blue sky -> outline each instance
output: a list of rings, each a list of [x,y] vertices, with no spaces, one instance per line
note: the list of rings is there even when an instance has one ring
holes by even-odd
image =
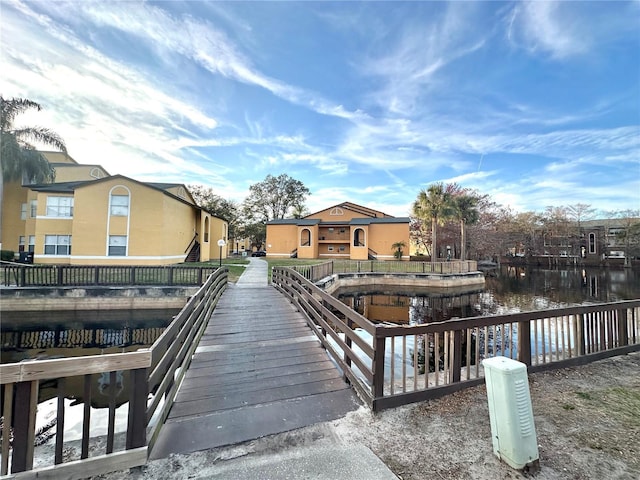
[[[50,126],[65,138],[70,154],[80,163],[101,164],[110,172],[142,180],[201,184],[213,188],[222,198],[243,201],[250,185],[282,172],[302,182],[312,191],[306,205],[313,212],[346,200],[404,217],[421,189],[434,182],[454,182],[490,195],[496,201],[517,211],[580,203],[605,211],[640,207],[640,1],[570,2],[226,2],[176,1],[24,2],[1,0],[0,91],[4,97],[25,97],[43,104],[44,111],[20,118],[23,123]]]

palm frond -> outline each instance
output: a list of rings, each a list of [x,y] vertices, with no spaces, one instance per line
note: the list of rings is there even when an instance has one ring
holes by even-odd
[[[14,130],[11,132],[16,138],[18,142],[28,148],[32,146],[32,142],[44,144],[58,149],[66,153],[66,146],[63,140],[58,134],[47,128],[35,126],[37,127],[31,127]]]
[[[20,114],[28,110],[33,109],[40,111],[42,107],[36,102],[27,99],[19,98],[4,99],[4,97],[0,96],[0,130],[4,132],[10,129],[16,117]]]

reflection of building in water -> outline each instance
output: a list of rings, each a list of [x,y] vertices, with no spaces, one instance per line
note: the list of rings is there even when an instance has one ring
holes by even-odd
[[[475,307],[479,302],[479,294],[482,290],[461,293],[459,290],[449,289],[437,292],[428,292],[423,289],[409,291],[406,287],[396,288],[394,293],[392,287],[387,287],[384,292],[368,292],[361,288],[360,291],[351,291],[347,289],[340,289],[334,295],[344,303],[373,322],[377,323],[386,322],[401,324],[408,324],[427,323],[446,320],[457,317],[465,317],[477,315]]]
[[[375,323],[386,322],[401,324],[409,324],[409,309],[411,301],[410,297],[398,295],[370,295],[366,296],[352,297],[355,304],[353,308],[368,319]]]

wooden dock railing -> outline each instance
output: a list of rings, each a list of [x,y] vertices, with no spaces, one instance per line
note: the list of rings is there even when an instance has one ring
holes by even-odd
[[[2,386],[2,412],[3,418],[0,474],[9,478],[82,478],[142,465],[147,462],[147,453],[153,445],[167,415],[181,380],[187,369],[207,322],[227,284],[227,268],[220,268],[213,273],[173,320],[151,347],[127,353],[45,360],[35,360],[0,365],[0,382]],[[56,420],[55,453],[49,464],[34,466],[34,443],[38,393],[41,382],[54,383],[58,391]],[[68,458],[63,454],[65,410],[65,382],[79,376],[84,386],[83,428],[79,457]],[[106,439],[91,437],[92,386],[97,382],[97,375],[107,379],[108,414]],[[115,431],[117,407],[128,402],[126,435],[118,437]],[[116,387],[118,377],[130,387],[119,391]],[[104,442],[103,452],[93,453]],[[126,392],[127,397],[120,397],[120,392]]]
[[[504,356],[518,360],[528,365],[531,371],[581,364],[607,357],[640,350],[640,300],[636,300],[494,316],[466,318],[421,325],[407,325],[375,324],[325,292],[292,268],[273,268],[272,283],[283,293],[307,316],[308,323],[361,397],[374,411],[438,397],[484,381],[483,359],[495,356]]]

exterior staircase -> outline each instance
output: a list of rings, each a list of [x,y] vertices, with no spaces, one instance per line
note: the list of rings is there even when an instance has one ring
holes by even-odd
[[[199,262],[200,260],[200,243],[196,241],[195,241],[193,245],[185,259],[185,262],[188,263]]]

